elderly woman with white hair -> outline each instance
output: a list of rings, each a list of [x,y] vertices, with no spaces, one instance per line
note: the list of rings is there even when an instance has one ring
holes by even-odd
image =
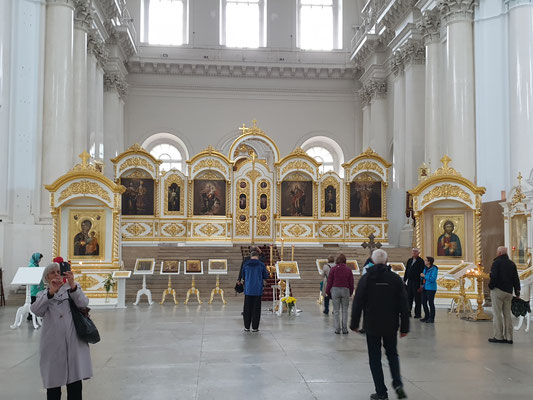
[[[61,399],[61,386],[66,385],[67,389],[68,400],[82,400],[82,380],[92,378],[92,368],[89,345],[78,337],[72,317],[69,301],[69,296],[78,308],[87,307],[89,302],[79,285],[75,282],[73,272],[67,271],[61,276],[59,263],[51,263],[44,269],[43,280],[48,288],[38,294],[36,301],[31,305],[31,309],[34,314],[43,318],[43,326],[41,331],[40,350],[40,369],[44,387],[47,391],[47,400]]]

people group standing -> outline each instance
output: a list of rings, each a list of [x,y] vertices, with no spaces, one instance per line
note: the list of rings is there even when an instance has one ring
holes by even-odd
[[[354,290],[354,280],[352,270],[346,266],[346,258],[344,254],[339,254],[336,260],[336,265],[330,270],[328,280],[326,291],[326,295],[331,297],[333,304],[333,309],[335,328],[335,333],[340,335],[341,329],[341,317],[340,312],[342,311],[342,334],[348,334],[348,328],[347,324],[349,300]]]
[[[409,311],[409,316],[411,316],[412,307],[415,302],[414,318],[421,318],[421,274],[423,273],[425,265],[423,260],[420,256],[420,251],[416,248],[412,248],[412,257],[407,261],[405,274],[403,279],[407,286],[407,290]]]
[[[423,272],[421,275],[423,286],[422,297],[422,301],[424,312],[424,317],[419,321],[429,323],[434,323],[435,315],[435,305],[434,301],[437,288],[438,267],[434,265],[434,257],[427,256],[425,262],[425,267]]]

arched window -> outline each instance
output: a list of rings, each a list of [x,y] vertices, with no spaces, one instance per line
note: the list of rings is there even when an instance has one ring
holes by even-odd
[[[322,164],[320,167],[320,172],[323,173],[334,170],[334,166],[333,157],[331,153],[325,148],[316,146],[305,151],[310,156],[314,158],[317,162],[321,162]]]
[[[308,139],[301,144],[301,147],[309,156],[322,163],[319,172],[324,173],[329,171],[333,171],[337,173],[342,177],[344,172],[341,166],[344,161],[344,155],[342,149],[336,141],[327,136],[315,136]]]
[[[167,171],[173,168],[185,173],[185,162],[188,158],[188,152],[184,142],[174,135],[169,133],[158,133],[151,136],[143,142],[142,147],[148,151],[152,156],[164,162],[160,166],[160,171]]]

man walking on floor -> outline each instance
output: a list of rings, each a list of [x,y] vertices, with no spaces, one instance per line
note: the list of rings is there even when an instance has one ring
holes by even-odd
[[[261,313],[261,299],[263,292],[263,280],[267,280],[269,276],[265,264],[259,260],[259,252],[253,249],[250,254],[250,259],[244,263],[242,270],[242,277],[244,281],[244,294],[245,294],[243,315],[244,325],[244,332],[250,332],[250,324],[252,328],[252,332],[256,332],[259,330],[259,326]]]
[[[397,333],[400,328],[400,338],[407,336],[409,329],[409,314],[406,290],[401,278],[387,267],[387,253],[382,249],[373,251],[372,260],[375,265],[369,269],[367,274],[362,276],[357,287],[352,308],[351,330],[358,332],[362,312],[364,315],[364,327],[366,334],[370,368],[374,382],[376,392],[369,397],[373,400],[388,400],[387,388],[385,384],[381,361],[382,354],[381,349],[382,343],[385,350],[393,380],[392,384],[399,399],[407,398],[403,388],[403,384],[401,379],[399,358],[397,350]]]
[[[420,256],[420,251],[416,248],[412,248],[412,258],[409,259],[406,264],[406,269],[403,280],[407,285],[407,290],[409,309],[409,316],[411,316],[411,312],[414,300],[415,306],[414,318],[421,318],[421,290],[419,290],[421,286],[421,279],[420,274],[423,273],[425,265],[423,260]]]
[[[520,281],[515,263],[508,257],[508,251],[506,247],[502,246],[497,248],[497,256],[494,260],[491,269],[489,286],[491,297],[493,313],[493,337],[487,340],[493,343],[502,343],[513,344],[513,327],[511,317],[511,304],[513,296],[513,288],[517,297],[520,297]]]

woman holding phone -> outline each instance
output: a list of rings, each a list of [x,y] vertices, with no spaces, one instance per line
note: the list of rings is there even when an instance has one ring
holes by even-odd
[[[72,271],[63,267],[65,276],[61,276],[60,264],[54,262],[46,267],[43,274],[43,280],[49,288],[39,293],[35,302],[31,307],[32,312],[43,319],[40,344],[40,369],[44,387],[47,391],[47,400],[59,400],[61,396],[61,386],[67,386],[68,400],[82,400],[82,380],[92,378],[92,365],[90,355],[89,345],[78,337],[72,317],[69,301],[69,296],[78,308],[87,307],[89,301],[75,280]]]

